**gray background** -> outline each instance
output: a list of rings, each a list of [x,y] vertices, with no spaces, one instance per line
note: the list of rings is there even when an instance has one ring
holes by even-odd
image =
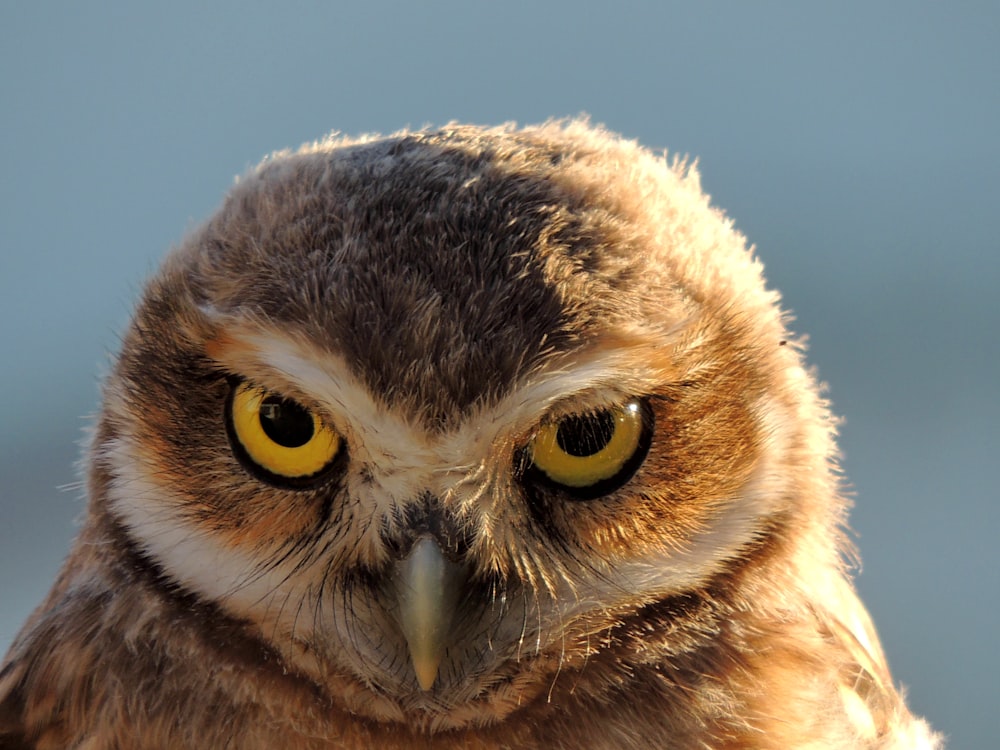
[[[81,505],[73,465],[85,417],[96,408],[98,383],[138,289],[164,252],[217,205],[233,177],[272,149],[300,144],[335,128],[351,134],[459,120],[532,122],[581,112],[647,145],[699,156],[705,187],[758,247],[771,281],[811,338],[811,353],[839,413],[846,416],[842,444],[857,503],[852,519],[865,564],[858,583],[878,625],[897,679],[909,686],[912,705],[963,748],[996,747],[1000,617],[997,484],[994,478],[1000,405],[997,389],[1000,258],[996,229],[1000,159],[1000,4],[951,2],[749,3],[615,3],[615,9],[578,2],[410,4],[290,2],[270,11],[251,4],[15,3],[0,3],[0,344],[4,426],[0,434],[0,651],[47,588],[70,541]]]

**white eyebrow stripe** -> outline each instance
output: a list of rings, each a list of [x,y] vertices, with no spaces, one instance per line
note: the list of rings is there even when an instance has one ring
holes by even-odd
[[[629,349],[603,349],[564,357],[548,369],[526,376],[498,404],[483,407],[464,420],[455,434],[460,434],[473,426],[478,429],[482,423],[510,425],[514,429],[524,430],[537,423],[540,417],[561,402],[572,402],[572,412],[620,402],[628,398],[650,392],[659,381],[648,376],[639,377],[636,371],[636,351]]]
[[[465,416],[458,425],[440,434],[421,427],[415,415],[410,420],[378,399],[355,375],[347,361],[335,354],[310,347],[289,336],[261,328],[250,330],[241,325],[227,327],[227,336],[244,346],[232,348],[236,355],[223,357],[224,363],[249,372],[263,368],[278,373],[334,414],[335,426],[356,437],[364,457],[371,459],[382,472],[423,474],[425,482],[429,475],[478,465],[489,460],[492,447],[500,440],[519,437],[535,426],[541,417],[558,403],[582,397],[579,409],[610,403],[650,390],[657,381],[653,377],[639,377],[639,362],[648,366],[648,360],[640,359],[634,348],[609,348],[560,357],[549,364],[550,369],[530,373],[497,404],[483,406]]]
[[[402,419],[385,404],[376,400],[372,393],[354,374],[345,360],[333,354],[305,352],[290,338],[265,334],[252,334],[245,339],[259,355],[254,364],[266,366],[281,373],[332,413],[335,419],[344,419],[356,434],[366,436],[365,445],[371,448],[378,444],[377,438],[381,433],[394,435],[393,442],[403,448],[403,456],[418,453],[425,449],[427,442],[419,426]]]

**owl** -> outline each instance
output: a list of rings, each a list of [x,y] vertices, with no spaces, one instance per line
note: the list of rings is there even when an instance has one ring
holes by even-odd
[[[464,126],[352,139],[333,137],[269,157],[237,182],[218,212],[175,249],[145,290],[106,384],[87,455],[88,504],[82,530],[51,591],[17,636],[0,671],[0,746],[23,748],[214,748],[641,749],[936,748],[941,739],[909,712],[890,675],[872,624],[852,586],[833,418],[747,242],[708,200],[691,163],[654,154],[582,119],[524,128]]]

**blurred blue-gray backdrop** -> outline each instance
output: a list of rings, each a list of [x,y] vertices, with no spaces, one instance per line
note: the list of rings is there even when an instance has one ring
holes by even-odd
[[[0,652],[53,578],[82,508],[72,466],[85,417],[97,407],[97,384],[143,279],[184,232],[211,212],[235,176],[270,150],[311,140],[332,129],[355,133],[464,120],[480,123],[531,122],[580,112],[647,145],[699,156],[705,187],[759,248],[770,278],[811,338],[811,354],[845,423],[842,444],[857,503],[853,519],[865,565],[858,584],[877,622],[897,678],[909,686],[912,704],[962,748],[996,747],[1000,616],[997,486],[1000,244],[996,227],[1000,209],[1000,4],[991,2],[701,3],[567,2],[286,3],[268,8],[250,3],[3,3],[0,7],[0,340],[4,427],[0,434]]]

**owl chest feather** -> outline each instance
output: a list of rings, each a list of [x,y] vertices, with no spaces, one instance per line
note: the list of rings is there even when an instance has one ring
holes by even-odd
[[[614,629],[596,636],[593,652],[582,665],[551,670],[543,693],[527,690],[520,705],[484,703],[462,709],[469,719],[465,728],[436,731],[428,717],[410,716],[407,722],[380,722],[350,714],[321,686],[292,670],[250,629],[179,591],[167,597],[156,587],[156,571],[130,560],[106,585],[73,575],[60,601],[41,615],[0,679],[0,686],[15,696],[24,723],[0,724],[4,747],[155,748],[215,747],[266,748],[492,748],[701,748],[710,737],[715,748],[864,747],[932,747],[928,744],[893,744],[892,736],[918,731],[900,721],[900,707],[893,693],[885,691],[871,659],[816,619],[733,623],[725,601],[689,596],[655,605]]]

